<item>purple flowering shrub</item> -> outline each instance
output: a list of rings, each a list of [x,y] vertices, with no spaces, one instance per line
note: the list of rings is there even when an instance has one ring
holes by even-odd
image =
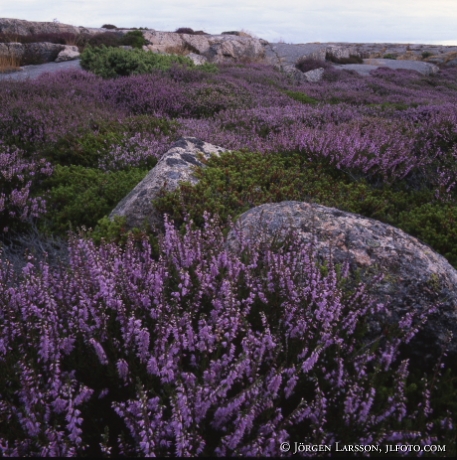
[[[113,107],[103,103],[98,97],[100,91],[98,78],[83,71],[77,72],[61,72],[53,74],[45,74],[36,79],[27,82],[13,81],[2,81],[0,92],[0,139],[9,145],[18,147],[30,154],[34,153],[70,133],[78,134],[82,128],[87,129],[93,125],[94,120],[110,121],[120,117],[121,113]]]
[[[363,77],[339,70],[338,80],[295,84],[277,70],[260,64],[241,66],[221,66],[217,76],[175,67],[169,71],[105,81],[86,72],[76,71],[45,75],[29,83],[6,82],[0,93],[0,134],[6,143],[26,150],[43,149],[69,135],[77,136],[88,130],[96,130],[101,121],[124,120],[131,116],[140,114],[178,120],[181,126],[176,135],[190,135],[233,149],[247,149],[268,153],[297,151],[313,159],[329,161],[357,178],[364,177],[370,180],[400,180],[414,175],[435,188],[441,197],[451,190],[455,181],[453,142],[450,131],[455,115],[456,94],[452,82],[455,76],[451,68],[434,77],[424,77],[414,72],[379,69],[369,77]],[[292,99],[286,92],[301,93],[320,104],[314,106]],[[442,135],[451,137],[444,147]],[[132,155],[133,164],[138,162],[137,155]]]
[[[25,222],[37,217],[46,212],[45,200],[39,197],[32,197],[31,192],[32,186],[43,177],[48,176],[52,174],[52,168],[49,162],[44,159],[25,159],[22,152],[18,149],[14,149],[0,144],[0,231],[7,232],[9,228],[20,222]]]
[[[337,441],[356,444],[375,444],[391,442],[439,443],[438,436],[453,428],[448,416],[434,419],[431,400],[434,387],[426,379],[414,405],[408,397],[408,359],[400,359],[399,347],[410,340],[425,317],[405,316],[395,335],[373,330],[367,342],[368,317],[386,314],[386,306],[374,304],[364,286],[351,284],[348,266],[336,267],[318,260],[311,247],[295,242],[279,248],[244,247],[238,254],[228,249],[218,224],[206,216],[205,228],[180,234],[168,220],[157,252],[146,239],[136,243],[130,239],[124,250],[115,244],[94,245],[89,239],[72,237],[69,244],[70,263],[67,269],[52,269],[44,262],[38,268],[31,259],[19,276],[4,262],[0,267],[0,361],[3,373],[0,382],[0,450],[4,456],[96,456],[213,455],[278,456],[280,442],[306,439],[311,444],[332,444]]]
[[[159,129],[148,135],[142,133],[138,133],[130,137],[125,132],[125,140],[119,144],[111,145],[109,150],[105,155],[101,157],[98,164],[99,168],[105,171],[112,171],[125,168],[138,167],[150,164],[151,159],[160,159],[163,154],[167,151],[171,142],[169,137],[162,134]]]
[[[347,267],[334,267],[330,261],[318,260],[312,249],[292,242],[282,248],[249,247],[237,255],[227,249],[219,225],[208,221],[204,229],[178,233],[169,222],[158,246],[138,237],[124,248],[115,244],[95,245],[90,239],[73,237],[69,242],[70,262],[59,269],[30,259],[20,274],[4,261],[0,265],[0,447],[1,456],[162,455],[279,455],[279,442],[378,444],[391,442],[436,443],[452,437],[452,421],[436,401],[440,367],[431,378],[414,375],[402,350],[426,318],[407,315],[396,330],[373,327],[368,318],[385,316],[388,306],[372,304],[367,286],[357,285]],[[354,182],[366,180],[369,187],[404,185],[409,191],[434,190],[438,198],[447,199],[438,233],[428,224],[439,215],[433,207],[410,222],[412,232],[419,227],[447,240],[455,223],[449,210],[455,201],[457,147],[456,69],[447,69],[429,78],[413,72],[379,69],[367,77],[328,68],[320,83],[296,83],[271,67],[254,64],[221,66],[217,76],[175,66],[168,71],[107,81],[83,71],[48,74],[27,82],[3,81],[0,90],[0,230],[41,215],[45,210],[39,179],[64,166],[85,168],[85,177],[135,167],[151,166],[179,136],[193,136],[232,150],[258,151],[263,155],[298,155],[304,160],[341,170]],[[80,192],[63,197],[77,216],[87,214],[86,190],[75,174],[67,176]],[[97,193],[91,205],[100,210],[101,193]],[[57,220],[55,209],[46,217]],[[82,222],[71,220],[74,229]]]

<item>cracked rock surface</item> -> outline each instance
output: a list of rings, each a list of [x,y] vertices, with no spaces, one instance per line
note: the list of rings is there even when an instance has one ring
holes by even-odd
[[[152,200],[158,197],[161,190],[171,191],[178,188],[180,182],[190,182],[194,184],[198,182],[193,173],[194,166],[204,166],[199,156],[201,155],[206,159],[225,151],[225,149],[192,137],[184,137],[175,142],[143,180],[119,203],[109,216],[111,220],[116,216],[125,216],[128,228],[139,227],[146,223],[155,229],[161,229],[163,224],[163,216],[152,206]]]

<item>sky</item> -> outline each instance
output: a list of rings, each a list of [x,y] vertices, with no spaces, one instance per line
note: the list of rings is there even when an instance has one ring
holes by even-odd
[[[113,24],[119,27],[146,27],[162,31],[173,31],[180,27],[187,27],[213,34],[235,30],[243,30],[271,42],[302,43],[318,42],[389,43],[411,43],[457,45],[457,0],[250,0],[57,0],[0,0],[0,17],[23,19],[34,21],[50,21],[57,20],[62,23],[88,27],[100,27],[105,24]]]

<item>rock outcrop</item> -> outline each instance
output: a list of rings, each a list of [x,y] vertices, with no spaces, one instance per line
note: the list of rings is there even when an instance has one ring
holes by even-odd
[[[252,246],[273,241],[280,243],[291,233],[304,242],[313,244],[319,256],[332,258],[335,263],[349,262],[352,268],[359,271],[362,280],[369,286],[376,301],[387,305],[391,314],[387,321],[395,325],[408,311],[425,312],[428,307],[439,304],[438,312],[430,315],[424,327],[411,344],[412,355],[430,363],[440,355],[441,347],[448,342],[448,330],[454,334],[448,352],[455,357],[457,353],[457,271],[441,256],[415,238],[392,226],[354,214],[314,204],[290,201],[279,203],[261,205],[246,212],[237,220],[236,230],[228,234],[227,243],[232,250],[239,250],[239,235]],[[379,283],[369,283],[378,274],[384,277]],[[373,324],[372,329],[374,335],[379,334],[379,324]]]
[[[80,54],[77,46],[73,46],[65,45],[64,50],[60,51],[56,59],[55,58],[55,62],[63,62],[73,60],[79,58]]]
[[[290,65],[281,65],[281,70],[290,75],[298,82],[319,82],[322,78],[325,70],[321,67],[306,72],[302,72],[294,66]]]
[[[8,43],[0,43],[0,56],[10,56],[20,61],[22,59],[24,52],[24,47],[22,43],[12,42]]]
[[[0,55],[6,55],[15,57],[22,65],[40,64],[54,61],[57,62],[62,62],[77,59],[80,55],[78,47],[74,46],[49,43],[45,42],[35,43],[16,43],[0,43]]]
[[[54,33],[62,33],[79,34],[81,28],[70,25],[53,22],[36,22],[17,19],[0,18],[0,34],[9,35],[13,37]]]
[[[398,60],[388,59],[364,59],[364,64],[370,65],[374,65],[380,67],[387,67],[393,69],[402,69],[413,70],[418,72],[424,75],[429,75],[436,74],[440,69],[435,65],[427,62],[415,61]]]
[[[38,43],[16,43],[0,43],[0,55],[5,55],[14,56],[22,65],[39,64],[54,61],[63,50],[76,48],[77,47],[70,47],[63,45],[44,42]]]
[[[406,44],[384,43],[333,43],[327,45],[352,50],[351,54],[355,54],[364,59],[381,59],[388,55],[397,60],[418,60],[435,63],[444,63],[456,57],[457,50],[457,46],[432,45],[422,44]]]
[[[162,190],[172,191],[179,187],[179,182],[188,181],[194,184],[198,182],[193,173],[193,167],[204,165],[200,160],[200,155],[207,159],[212,155],[217,155],[227,149],[213,145],[192,137],[184,137],[175,142],[143,180],[119,203],[109,216],[111,220],[116,216],[125,216],[127,228],[140,227],[145,223],[151,226],[151,228],[160,230],[163,224],[163,217],[152,205],[152,200],[158,197]]]
[[[360,55],[356,48],[348,46],[330,45],[326,47],[326,58],[330,60],[336,60],[347,59],[351,57],[351,56],[355,56],[360,57]]]
[[[198,35],[167,32],[151,31],[145,31],[144,36],[149,43],[147,47],[150,51],[167,53],[176,50],[186,50],[205,57],[209,62],[216,63],[226,63],[244,61],[261,61],[264,57],[264,46],[260,40],[255,38],[235,35]]]
[[[208,59],[204,56],[194,53],[190,53],[185,57],[187,57],[192,60],[195,65],[202,65],[208,62]]]
[[[317,44],[296,44],[276,43],[273,43],[265,45],[265,60],[267,63],[279,68],[282,68],[286,66],[294,66],[300,59],[307,58],[325,62],[327,45]]]

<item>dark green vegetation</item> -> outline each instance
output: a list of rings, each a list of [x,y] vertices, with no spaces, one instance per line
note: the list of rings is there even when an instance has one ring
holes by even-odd
[[[130,192],[135,185],[143,179],[148,170],[139,168],[131,168],[127,171],[120,171],[104,172],[99,169],[73,165],[69,166],[59,166],[55,168],[54,175],[43,183],[43,187],[51,189],[46,197],[49,208],[52,209],[52,217],[48,219],[44,218],[41,224],[42,228],[51,232],[64,233],[70,229],[77,229],[72,225],[94,227],[98,220],[111,211],[122,198]]]
[[[347,58],[337,58],[332,55],[328,53],[327,52],[326,59],[326,60],[332,62],[340,64],[362,64],[363,60],[360,56],[356,55],[351,55]]]
[[[84,69],[89,70],[99,76],[106,78],[111,78],[121,76],[138,75],[150,73],[154,69],[165,71],[169,69],[174,65],[186,66],[193,69],[195,66],[192,60],[184,56],[172,55],[162,55],[137,49],[129,50],[119,48],[102,46],[97,48],[87,47],[81,55],[81,65]],[[199,66],[199,70],[209,72],[217,72],[217,67],[211,64],[206,64]],[[137,43],[136,37],[132,36],[132,43]]]
[[[108,155],[115,146],[125,146],[126,142],[136,134],[156,133],[166,136],[175,136],[179,125],[174,120],[150,116],[139,115],[128,117],[122,120],[104,120],[92,121],[88,127],[81,128],[75,133],[69,133],[42,147],[44,156],[55,164],[66,166],[77,165],[92,168],[97,168],[101,160]],[[148,158],[143,163],[143,167],[150,169],[156,164],[156,158]]]
[[[130,46],[137,49],[141,49],[147,42],[143,35],[142,31],[136,30],[134,31],[130,31],[124,34],[117,32],[108,32],[97,34],[92,37],[87,41],[87,45],[94,47],[103,47],[101,46],[111,47]]]
[[[288,96],[297,101],[304,104],[316,105],[319,101],[317,99],[313,98],[302,92],[289,90],[284,91],[284,93]]]
[[[220,158],[212,158],[207,163],[207,168],[197,169],[196,174],[200,181],[197,185],[183,184],[179,191],[168,193],[156,203],[160,210],[169,214],[178,222],[182,224],[187,213],[197,225],[203,223],[202,217],[205,210],[218,215],[226,222],[229,216],[234,218],[252,207],[265,203],[289,200],[312,202],[373,218],[397,227],[427,243],[457,267],[457,209],[455,204],[434,201],[433,193],[425,189],[416,191],[407,188],[406,184],[400,182],[394,186],[373,187],[365,180],[356,181],[340,170],[323,163],[310,162],[298,154],[279,154],[267,156],[258,153],[246,152],[223,153]]]

